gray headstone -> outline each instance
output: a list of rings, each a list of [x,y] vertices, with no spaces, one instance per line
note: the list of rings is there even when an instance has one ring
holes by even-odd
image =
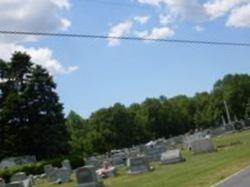
[[[128,172],[130,174],[135,174],[142,173],[146,172],[150,170],[150,168],[148,160],[145,156],[138,156],[136,157],[132,157],[128,158],[127,162]]]
[[[109,159],[110,163],[115,166],[125,165],[126,163],[126,154],[123,152],[117,152],[119,153],[112,154]]]
[[[13,183],[6,184],[5,187],[24,187],[23,183],[21,182],[11,182]]]
[[[61,168],[57,170],[57,181],[58,179],[61,183],[65,183],[70,181],[71,175],[71,170],[70,170],[66,168]]]
[[[213,129],[210,130],[210,134],[213,136],[218,136],[226,133],[227,131],[224,126],[223,126]]]
[[[72,170],[72,168],[69,160],[64,160],[62,163],[62,167],[68,169],[68,170]]]
[[[99,181],[96,174],[95,169],[95,167],[91,166],[87,166],[83,167],[76,169],[75,173],[76,175],[77,187],[103,187],[103,185],[102,181]]]
[[[175,150],[171,150],[167,151],[164,153],[162,153],[161,158],[161,162],[164,164],[171,164],[180,162],[184,161],[183,156],[182,158],[181,151],[177,149]]]
[[[152,148],[147,148],[145,151],[145,155],[146,153],[147,158],[149,161],[150,162],[155,162],[160,161],[161,153],[162,153],[166,150],[164,150],[160,147],[154,147]]]
[[[7,168],[12,167],[18,165],[28,164],[36,162],[36,157],[34,156],[23,156],[21,157],[15,157],[7,158],[1,161],[0,166],[0,168]]]
[[[198,153],[213,152],[215,150],[214,145],[211,139],[209,138],[204,138],[202,139],[196,140],[191,142],[190,150],[194,153]]]
[[[100,158],[98,158],[93,156],[88,158],[85,160],[86,165],[93,166],[96,168],[96,169],[101,167],[103,162],[104,161]]]
[[[48,174],[53,170],[53,166],[49,164],[50,165],[45,165],[44,168],[44,172],[46,175],[50,175]]]
[[[5,182],[1,177],[0,180],[0,187],[5,187]]]
[[[56,183],[58,180],[58,176],[57,171],[58,173],[58,168],[53,168],[50,170],[49,171],[47,175],[47,178],[48,182],[52,183]]]
[[[12,181],[8,184],[5,186],[10,187],[32,187],[32,179],[29,177],[25,178],[27,179],[21,180],[21,176],[20,178],[16,177],[18,178],[12,179]]]
[[[26,173],[22,172],[20,172],[15,174],[11,177],[10,181],[12,182],[23,181],[27,179],[27,177]]]

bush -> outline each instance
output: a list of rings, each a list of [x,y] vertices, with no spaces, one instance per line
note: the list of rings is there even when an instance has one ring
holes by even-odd
[[[70,160],[70,162],[73,170],[74,169],[84,165],[84,161],[82,157],[77,155],[70,155],[72,156],[65,157],[61,157],[56,159],[44,161],[36,162],[36,163],[19,166],[3,169],[0,170],[0,177],[4,178],[6,182],[7,181],[8,182],[11,176],[18,172],[24,172],[28,175],[35,175],[42,174],[44,171],[44,165],[51,164],[55,167],[61,167],[61,162],[66,159]]]

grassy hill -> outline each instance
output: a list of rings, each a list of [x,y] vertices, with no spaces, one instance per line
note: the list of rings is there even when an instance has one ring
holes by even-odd
[[[240,133],[230,134],[219,137],[213,139],[217,147],[217,151],[213,153],[206,154],[194,155],[186,151],[183,151],[183,155],[187,161],[179,164],[169,165],[162,165],[154,164],[155,170],[151,172],[139,175],[128,175],[125,170],[126,169],[121,169],[118,176],[113,178],[107,179],[105,181],[105,185],[108,187],[178,187],[205,187],[210,186],[215,183],[234,173],[247,166],[250,165],[250,131],[246,131]],[[41,184],[37,184],[36,187],[46,187],[59,186],[59,185],[52,185],[45,183]],[[74,181],[70,183],[60,185],[62,187],[72,187],[76,185]]]

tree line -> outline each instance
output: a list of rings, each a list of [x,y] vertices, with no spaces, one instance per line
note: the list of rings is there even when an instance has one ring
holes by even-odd
[[[95,112],[86,120],[72,110],[65,119],[63,111],[63,107],[55,90],[56,86],[52,76],[42,67],[31,62],[29,55],[24,53],[16,52],[8,63],[0,59],[0,159],[11,156],[30,155],[35,155],[40,159],[54,158],[61,155],[74,154],[88,155],[104,153],[113,149],[117,149],[139,144],[155,139],[164,137],[167,138],[185,133],[197,128],[207,128],[219,126],[222,122],[222,116],[226,117],[223,101],[228,103],[231,116],[238,119],[245,119],[250,117],[250,76],[247,74],[230,74],[217,81],[210,92],[204,92],[198,93],[191,97],[181,95],[171,98],[167,98],[163,95],[158,98],[148,98],[141,103],[135,103],[128,106],[118,103],[108,108],[103,108]]]
[[[93,113],[88,119],[84,119],[72,110],[67,117],[66,124],[71,136],[70,143],[71,151],[78,153],[84,153],[88,154],[99,153],[104,153],[113,149],[118,149],[147,142],[159,138],[167,138],[183,134],[195,129],[199,129],[214,128],[222,125],[222,115],[226,120],[226,113],[224,103],[226,100],[232,120],[243,119],[248,119],[250,116],[250,76],[246,74],[237,74],[233,75],[229,74],[216,82],[210,92],[205,92],[197,93],[192,97],[181,95],[171,98],[167,98],[163,95],[158,98],[148,98],[141,103],[135,103],[127,107],[122,104],[118,103],[108,108],[103,108]]]

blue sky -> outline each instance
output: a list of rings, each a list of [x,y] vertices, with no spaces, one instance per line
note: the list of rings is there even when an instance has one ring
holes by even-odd
[[[200,91],[210,91],[215,81],[229,73],[250,73],[249,48],[245,47],[235,47],[177,44],[149,42],[123,41],[112,41],[87,39],[51,38],[12,38],[8,36],[0,36],[1,58],[8,58],[13,50],[22,50],[32,54],[33,61],[43,65],[53,74],[58,85],[57,90],[65,107],[65,112],[73,110],[86,117],[98,109],[110,106],[117,102],[128,105],[134,102],[141,102],[148,97],[158,97],[162,95],[170,97],[180,94],[185,94],[191,96]],[[94,3],[87,0],[39,0],[32,3],[28,0],[24,0],[24,6],[17,3],[10,3],[4,0],[0,5],[0,10],[8,8],[16,12],[17,19],[3,13],[0,23],[0,29],[30,30],[39,29],[38,31],[61,32],[127,36],[135,36],[159,38],[221,41],[242,42],[250,42],[250,12],[250,2],[245,0],[234,1],[224,0],[205,0],[201,1],[191,0],[178,0],[178,5],[172,0],[137,0],[111,1],[125,4],[119,6],[110,4]],[[16,24],[20,19],[31,24]],[[33,11],[26,17],[27,11]],[[30,3],[26,7],[25,3]]]

